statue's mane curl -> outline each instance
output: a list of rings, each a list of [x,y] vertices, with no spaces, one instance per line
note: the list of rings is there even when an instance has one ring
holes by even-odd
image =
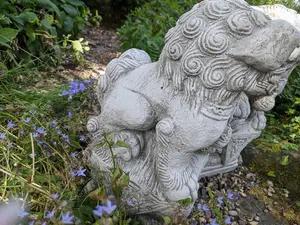
[[[223,101],[231,96],[233,92],[237,93],[243,90],[246,74],[252,69],[242,62],[238,62],[227,54],[229,49],[238,40],[251,35],[256,30],[266,26],[270,19],[263,13],[254,9],[244,1],[234,0],[223,0],[223,2],[211,0],[205,0],[194,6],[192,10],[182,15],[175,26],[169,30],[165,37],[165,45],[159,60],[159,75],[164,77],[166,86],[172,85],[174,92],[184,92],[185,100],[197,103],[197,101],[209,101],[218,103]]]

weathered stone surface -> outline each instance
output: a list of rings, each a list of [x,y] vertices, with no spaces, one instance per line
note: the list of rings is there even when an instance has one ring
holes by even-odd
[[[97,89],[98,99],[102,107],[100,115],[89,120],[87,127],[95,139],[88,148],[91,154],[90,159],[95,171],[105,171],[101,175],[105,182],[108,191],[110,191],[110,170],[115,166],[112,153],[118,166],[130,176],[130,185],[122,191],[122,199],[125,203],[129,200],[135,205],[128,208],[128,214],[181,215],[188,215],[196,199],[199,186],[198,181],[199,177],[230,171],[236,168],[240,154],[248,143],[259,136],[266,123],[264,112],[271,109],[275,103],[275,98],[283,89],[291,72],[299,62],[299,49],[300,33],[295,26],[285,20],[273,20],[262,12],[253,8],[242,0],[206,0],[196,5],[179,19],[175,27],[171,28],[165,36],[165,45],[158,62],[152,62],[147,53],[137,49],[131,49],[125,52],[117,59],[112,60],[107,67],[105,75],[100,77]],[[96,145],[103,140],[103,135],[109,133],[115,143],[126,142],[129,146],[114,146],[110,150],[106,145]],[[191,198],[191,205],[182,208],[177,200]]]

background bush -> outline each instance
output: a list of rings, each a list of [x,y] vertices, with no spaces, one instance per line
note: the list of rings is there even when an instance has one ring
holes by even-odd
[[[34,63],[51,59],[52,62],[56,62],[60,55],[60,43],[63,39],[63,36],[69,34],[74,36],[86,26],[90,12],[82,0],[0,0],[0,68],[12,67],[30,61]]]
[[[141,7],[134,10],[129,14],[125,23],[118,31],[120,39],[121,45],[120,47],[122,51],[124,51],[130,48],[138,48],[144,50],[151,56],[152,60],[157,60],[162,49],[164,45],[164,36],[168,30],[176,24],[176,22],[181,15],[189,10],[199,1],[197,0],[153,0],[142,5]]]

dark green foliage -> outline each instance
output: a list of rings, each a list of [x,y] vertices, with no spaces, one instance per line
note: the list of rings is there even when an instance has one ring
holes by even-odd
[[[74,36],[83,29],[87,22],[89,14],[89,10],[85,6],[84,2],[80,0],[0,0],[0,67],[12,67],[28,61],[36,62],[48,60],[55,62],[59,56],[60,51],[59,42],[63,40],[63,35],[70,34]],[[56,55],[50,54],[53,57],[49,57],[49,53],[56,53]]]
[[[168,30],[176,24],[176,22],[181,15],[191,9],[199,0],[186,0],[188,1],[180,0],[153,0],[136,9],[129,14],[127,19],[125,23],[118,31],[120,37],[121,43],[121,50],[124,51],[130,48],[138,48],[146,51],[150,55],[153,60],[157,60],[162,49],[164,45],[164,36]]]
[[[246,2],[247,2],[251,5],[266,5],[281,4],[289,8],[291,8],[297,11],[299,11],[299,6],[294,2],[296,1],[290,0],[246,0]]]

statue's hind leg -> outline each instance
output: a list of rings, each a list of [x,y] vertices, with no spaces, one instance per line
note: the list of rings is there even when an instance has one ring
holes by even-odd
[[[130,160],[132,157],[136,157],[139,153],[143,146],[144,142],[142,132],[150,129],[155,126],[156,117],[153,109],[150,103],[140,94],[127,89],[119,89],[115,91],[112,91],[107,99],[102,105],[102,111],[100,115],[89,120],[87,127],[88,131],[97,139],[101,140],[104,134],[111,133],[115,143],[119,140],[128,144],[131,148],[127,148],[123,146],[115,147],[113,150],[117,156],[119,156],[126,161]]]

